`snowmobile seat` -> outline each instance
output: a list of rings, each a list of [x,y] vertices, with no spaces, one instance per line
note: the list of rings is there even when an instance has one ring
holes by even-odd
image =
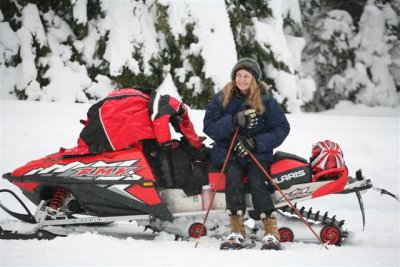
[[[301,157],[290,153],[279,151],[277,151],[273,156],[273,161],[276,162],[285,159],[291,159],[306,163],[308,163],[309,162],[305,159]]]
[[[213,190],[215,190],[219,192],[224,192],[226,184],[226,176],[224,172],[221,177],[221,168],[219,168],[215,167],[212,163],[210,163],[208,169],[208,180],[207,184],[211,185]],[[242,183],[244,184],[244,188],[245,192],[248,192],[247,180],[247,176],[243,176],[242,179]]]
[[[306,183],[311,182],[312,170],[310,165],[307,160],[296,155],[284,152],[279,151],[274,154],[274,161],[270,169],[271,175],[274,180],[278,186],[282,189],[286,189],[290,187],[295,184]]]

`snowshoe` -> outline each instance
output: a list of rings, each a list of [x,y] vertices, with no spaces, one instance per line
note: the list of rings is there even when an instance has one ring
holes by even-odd
[[[269,234],[270,235],[267,235],[263,238],[262,243],[261,250],[283,250],[283,248],[279,240],[274,236]]]
[[[253,241],[248,241],[242,234],[238,233],[231,233],[227,238],[227,240],[220,245],[220,250],[238,250],[246,248],[251,248],[255,246],[255,242]]]

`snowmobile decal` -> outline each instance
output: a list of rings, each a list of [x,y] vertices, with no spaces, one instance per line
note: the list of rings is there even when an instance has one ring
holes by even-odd
[[[83,168],[78,168],[76,169],[77,173],[73,174],[76,177],[85,177],[89,176],[96,177],[100,177],[104,179],[108,179],[117,178],[121,176],[124,177],[128,177],[135,178],[134,175],[134,167],[85,167]],[[138,177],[135,179],[139,179],[142,177]]]
[[[306,186],[308,187],[301,188],[297,187],[293,190],[288,190],[289,192],[286,191],[285,193],[289,200],[292,201],[297,202],[294,200],[299,199],[303,199],[309,197],[312,193],[313,192],[310,188],[310,186]],[[285,204],[286,206],[286,202],[285,199],[282,197],[280,197],[275,203],[276,206],[280,206],[280,204]]]
[[[141,179],[135,173],[136,166],[133,165],[138,161],[136,159],[131,161],[123,161],[111,162],[107,163],[103,161],[99,161],[87,164],[80,162],[71,163],[66,165],[56,164],[52,166],[45,169],[40,168],[30,171],[25,175],[44,174],[56,174],[63,177],[68,177],[72,176],[76,178],[93,177],[101,177],[105,178],[107,177],[121,179],[117,177],[131,177],[137,179]]]
[[[24,195],[37,205],[44,199],[50,204],[61,188],[66,192],[57,202],[61,203],[65,202],[64,206],[58,206],[71,212],[79,212],[90,215],[108,216],[150,214],[168,221],[173,217],[159,196],[155,186],[156,180],[146,158],[139,145],[128,149],[114,152],[108,152],[99,154],[73,157],[69,156],[64,157],[61,153],[56,153],[37,160],[32,161],[8,174],[2,177],[8,179],[19,187]]]
[[[301,170],[297,171],[282,175],[275,178],[274,179],[277,184],[279,184],[286,181],[291,181],[289,180],[294,179],[305,176],[306,174],[304,170]]]

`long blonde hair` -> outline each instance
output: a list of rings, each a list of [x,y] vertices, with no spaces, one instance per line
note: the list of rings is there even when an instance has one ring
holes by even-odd
[[[249,89],[250,93],[246,98],[246,102],[259,114],[263,113],[265,111],[265,107],[262,101],[261,94],[264,93],[261,89],[266,90],[268,89],[268,85],[266,83],[259,81],[257,82],[254,77],[253,77],[250,84],[250,88]],[[232,82],[229,82],[223,87],[222,100],[223,107],[225,108],[234,96],[232,93],[232,89],[237,86],[236,85],[235,81],[230,81]]]

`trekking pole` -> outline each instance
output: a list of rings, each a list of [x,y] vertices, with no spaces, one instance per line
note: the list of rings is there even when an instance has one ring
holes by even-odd
[[[215,187],[215,191],[213,191],[211,200],[209,206],[208,206],[206,214],[202,224],[198,238],[196,240],[195,248],[197,248],[199,242],[203,231],[210,211],[216,194],[217,193],[217,189],[219,186],[221,179],[223,175],[228,161],[232,150],[233,148],[234,142],[238,134],[239,128],[238,126],[235,131],[231,142],[222,168],[218,179]]]
[[[260,163],[251,152],[248,152],[248,154],[260,169],[265,175],[268,179],[279,192],[286,201],[296,213],[305,224],[317,238],[326,249],[328,249],[328,248],[311,226],[307,221],[301,214],[299,210],[293,205],[286,195],[279,187],[276,183],[268,173],[263,167]]]

